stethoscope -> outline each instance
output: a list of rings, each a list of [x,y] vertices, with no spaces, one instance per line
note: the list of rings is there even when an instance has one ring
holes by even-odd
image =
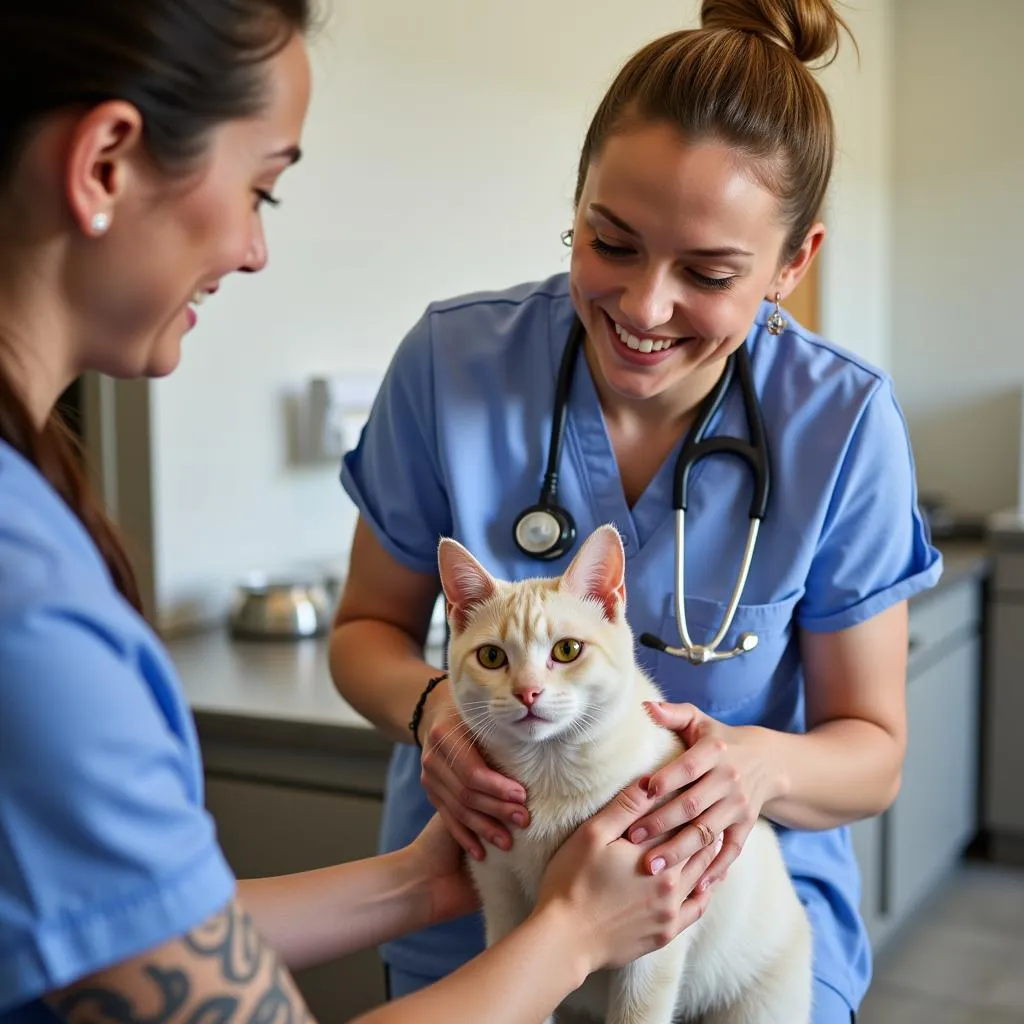
[[[753,383],[748,350],[746,343],[728,357],[719,380],[700,405],[694,424],[684,441],[675,465],[673,498],[676,526],[676,569],[675,615],[682,646],[674,647],[648,632],[638,638],[643,645],[686,659],[695,665],[732,658],[756,648],[759,637],[748,631],[740,635],[733,650],[717,650],[731,626],[751,567],[759,529],[767,509],[770,481],[770,462],[764,422]],[[685,613],[684,565],[685,561],[685,516],[690,472],[699,460],[711,455],[734,455],[747,463],[753,475],[754,490],[750,508],[750,524],[740,570],[721,625],[709,644],[694,644],[688,632]],[[556,559],[569,552],[576,538],[576,526],[571,514],[557,503],[558,470],[573,373],[586,331],[577,317],[560,362],[547,464],[538,503],[524,510],[517,518],[513,529],[516,546],[527,556],[543,560]],[[751,440],[719,435],[704,438],[710,424],[722,403],[735,375],[738,379]]]

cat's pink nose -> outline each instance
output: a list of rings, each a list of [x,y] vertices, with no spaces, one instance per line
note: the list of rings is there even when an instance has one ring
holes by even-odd
[[[515,696],[525,707],[530,708],[536,703],[544,689],[537,687],[532,687],[521,690],[515,690]]]

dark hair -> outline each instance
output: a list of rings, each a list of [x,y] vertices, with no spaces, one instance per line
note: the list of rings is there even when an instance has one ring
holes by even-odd
[[[4,3],[0,11],[0,190],[7,187],[33,130],[51,114],[117,99],[132,103],[141,114],[146,147],[157,166],[169,173],[187,170],[203,154],[211,130],[223,122],[256,114],[264,101],[266,79],[262,65],[287,45],[294,34],[308,32],[312,16],[310,0],[34,0],[21,4]],[[56,410],[41,431],[36,428],[11,379],[0,372],[0,436],[36,466],[86,526],[106,561],[117,587],[135,607],[142,611],[137,582],[116,531],[85,480],[74,440]]]
[[[789,231],[781,256],[784,264],[794,257],[822,207],[834,161],[834,126],[827,96],[805,64],[827,56],[830,63],[838,49],[840,28],[850,31],[829,0],[703,0],[700,28],[667,34],[642,48],[622,68],[599,106],[588,131],[580,158],[575,202],[579,203],[591,163],[597,158],[609,137],[646,123],[666,123],[676,127],[687,141],[719,140],[752,156],[761,180],[779,198]]]

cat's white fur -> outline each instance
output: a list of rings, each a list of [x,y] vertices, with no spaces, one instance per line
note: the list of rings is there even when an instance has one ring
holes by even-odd
[[[464,720],[491,764],[526,787],[531,822],[526,830],[516,830],[509,853],[488,844],[484,862],[469,862],[482,902],[488,945],[495,943],[529,915],[548,859],[567,836],[625,786],[677,757],[684,747],[674,734],[652,722],[641,702],[663,700],[661,692],[634,662],[632,634],[625,620],[624,559],[618,531],[605,525],[588,538],[562,577],[509,583],[492,578],[464,547],[447,538],[440,543],[439,564],[451,628],[449,663],[454,694]],[[609,1024],[666,1024],[677,1019],[712,1024],[808,1024],[811,1014],[811,933],[808,919],[787,873],[773,828],[760,819],[724,880],[715,887],[705,916],[667,945],[620,969],[593,974],[565,1003]],[[583,654],[565,665],[550,656],[555,644],[566,637],[583,642]],[[476,652],[487,644],[501,649],[508,663],[498,670],[482,667]],[[514,693],[539,692],[532,710],[543,719],[523,719],[528,709]]]

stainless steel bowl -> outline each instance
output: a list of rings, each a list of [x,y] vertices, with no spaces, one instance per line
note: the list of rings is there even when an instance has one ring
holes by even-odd
[[[321,582],[303,579],[277,579],[258,574],[253,574],[237,588],[229,615],[230,632],[237,637],[249,639],[300,639],[324,635],[329,629],[332,613],[331,601],[326,586]]]

